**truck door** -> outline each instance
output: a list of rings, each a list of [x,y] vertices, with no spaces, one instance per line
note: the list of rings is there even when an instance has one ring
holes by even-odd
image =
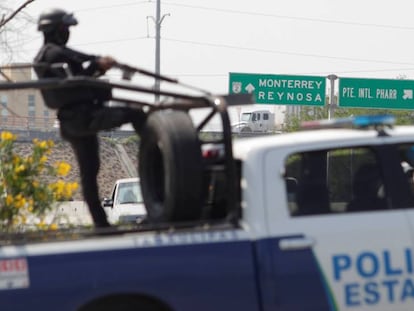
[[[313,151],[294,151],[284,154],[279,150],[267,153],[264,161],[265,173],[265,192],[269,238],[261,242],[259,250],[268,249],[271,269],[261,276],[263,288],[263,303],[265,311],[282,310],[412,310],[414,306],[414,254],[409,224],[403,209],[394,209],[393,193],[396,187],[387,179],[391,171],[400,165],[384,155],[388,151],[378,147],[351,147],[347,148]]]
[[[263,112],[262,115],[262,129],[260,129],[264,132],[266,132],[270,130],[270,123],[269,125],[270,120],[269,113],[265,112]]]
[[[260,131],[262,125],[262,121],[261,114],[258,112],[254,112],[252,115],[252,129],[255,133],[256,132]]]
[[[404,175],[404,181],[408,186],[408,190],[412,197],[414,197],[414,143],[407,143],[403,144],[398,144],[398,154],[400,155],[401,167],[403,171]],[[410,202],[404,206],[407,217],[411,228],[411,232],[414,240],[414,202]],[[398,187],[400,189],[404,187],[404,183]],[[409,251],[410,256],[412,251]],[[398,194],[401,196],[401,193]]]
[[[257,113],[256,111],[256,115],[255,130],[257,132],[265,132],[268,130],[267,127],[268,120],[269,118],[268,113],[262,111],[258,111]]]

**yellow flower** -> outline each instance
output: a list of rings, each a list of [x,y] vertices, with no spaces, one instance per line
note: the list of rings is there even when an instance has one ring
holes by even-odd
[[[8,194],[6,197],[6,205],[10,206],[10,204],[11,206],[14,200],[12,195]]]
[[[41,141],[37,139],[35,139],[34,138],[33,143],[36,147],[38,147],[42,149],[48,149],[49,147],[49,143],[46,141]]]
[[[12,162],[15,166],[16,165],[21,162],[21,158],[19,156],[15,155],[14,154],[12,158]]]
[[[60,176],[66,176],[69,172],[71,168],[70,164],[69,164],[65,162],[58,162],[56,165],[57,175]]]
[[[33,210],[34,202],[32,198],[30,198],[29,200],[28,198],[27,205],[27,209],[29,212],[33,212]]]
[[[45,222],[44,223],[44,219],[41,219],[39,223],[36,225],[38,228],[43,229],[47,226]]]
[[[26,222],[26,218],[32,214],[42,217],[55,206],[56,201],[72,197],[73,192],[79,187],[76,182],[70,183],[60,180],[49,184],[44,177],[50,177],[54,178],[64,176],[68,174],[71,168],[69,164],[63,161],[58,162],[54,165],[48,164],[48,157],[54,144],[52,140],[42,141],[34,138],[33,143],[32,154],[25,157],[19,156],[13,149],[13,142],[17,137],[10,132],[0,132],[0,150],[4,155],[0,164],[3,178],[0,179],[0,189],[3,195],[1,210],[6,211],[0,215],[0,232],[3,227],[9,226],[14,230]],[[46,224],[43,219],[38,225],[38,229],[43,229],[58,230],[58,224]],[[23,176],[21,172],[33,174],[31,176]],[[12,193],[18,193],[14,196]]]
[[[72,189],[72,191],[73,191],[77,190],[79,186],[77,182],[73,182],[71,183],[70,184],[70,185]]]
[[[40,163],[42,164],[46,163],[47,159],[47,158],[44,154],[39,160]]]
[[[0,137],[2,141],[12,141],[16,139],[16,136],[10,132],[6,131],[5,131],[1,132],[1,133]]]
[[[58,180],[58,181],[49,185],[49,187],[53,192],[56,199],[60,199],[64,196],[65,186],[65,182],[62,180]]]
[[[54,223],[52,223],[51,225],[50,223],[49,229],[54,231],[58,229],[58,225]]]
[[[47,149],[48,147],[47,141],[41,141],[38,146],[43,149]]]
[[[14,173],[18,173],[22,172],[27,168],[22,164],[18,166],[17,166],[14,171],[16,172]]]
[[[15,196],[14,205],[18,209],[23,207],[26,203],[26,201],[25,197],[22,196],[22,194],[19,194]]]
[[[62,194],[63,198],[68,199],[72,197],[74,191],[77,190],[78,186],[79,185],[75,182],[71,183],[66,183]]]

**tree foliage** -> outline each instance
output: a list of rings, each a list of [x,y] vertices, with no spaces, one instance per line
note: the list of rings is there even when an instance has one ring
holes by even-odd
[[[11,7],[6,0],[0,0],[0,55],[2,56],[0,59],[1,62],[9,62],[12,60],[13,54],[26,38],[27,31],[25,31],[29,25],[34,23],[34,20],[23,10],[30,4],[36,0],[31,0],[21,1],[21,4],[17,7]]]

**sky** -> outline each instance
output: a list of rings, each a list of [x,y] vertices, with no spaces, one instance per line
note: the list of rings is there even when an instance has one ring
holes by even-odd
[[[393,78],[403,76],[408,79],[414,79],[414,21],[413,17],[414,5],[413,0],[341,0],[225,0],[161,0],[161,15],[165,16],[161,25],[161,73],[176,78],[180,81],[220,94],[228,92],[228,77],[230,72],[324,76],[335,74],[340,77]],[[91,54],[110,55],[120,61],[151,71],[155,71],[155,29],[156,1],[124,0],[35,0],[25,11],[36,19],[42,10],[53,7],[61,8],[74,13],[80,23],[72,29],[69,46]],[[13,62],[30,62],[43,42],[35,24],[24,30],[24,38],[19,43],[19,52],[13,55]],[[2,0],[14,7],[24,0]],[[108,72],[113,79],[119,77],[119,72]],[[145,83],[139,76],[134,81]]]

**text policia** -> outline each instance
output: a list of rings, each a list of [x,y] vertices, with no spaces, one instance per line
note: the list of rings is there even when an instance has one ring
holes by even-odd
[[[379,252],[367,251],[352,255],[348,254],[336,254],[332,256],[333,281],[337,284],[341,285],[344,302],[342,301],[346,306],[350,307],[374,305],[385,303],[403,303],[414,299],[414,280],[413,275],[414,271],[413,250],[407,247],[399,252],[387,250],[383,250]]]

